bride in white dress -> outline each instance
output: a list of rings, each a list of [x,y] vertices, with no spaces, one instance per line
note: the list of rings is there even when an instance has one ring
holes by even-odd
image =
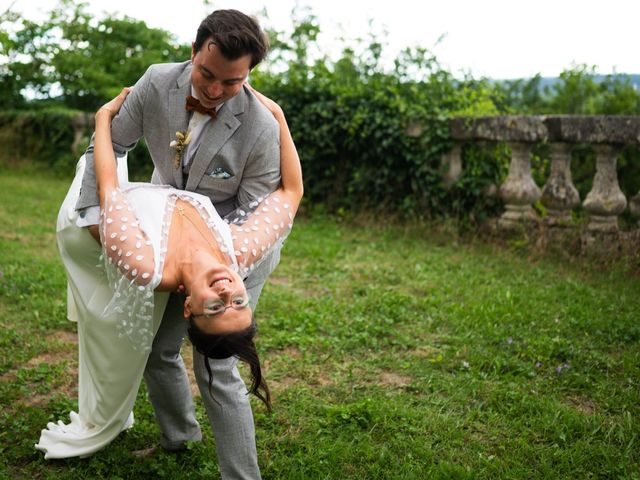
[[[100,245],[85,230],[75,226],[77,214],[75,207],[84,168],[84,157],[78,164],[75,178],[59,213],[56,235],[69,282],[68,313],[70,319],[78,321],[79,353],[79,413],[70,412],[70,423],[48,423],[35,447],[44,452],[46,459],[87,456],[105,447],[122,431],[134,425],[132,411],[153,339],[162,318],[169,292],[184,288],[187,295],[184,307],[185,321],[189,322],[189,336],[195,348],[207,358],[226,358],[233,355],[250,365],[252,385],[249,389],[270,408],[269,390],[263,377],[253,339],[256,329],[246,290],[241,279],[289,232],[303,193],[302,178],[299,159],[283,113],[279,106],[257,92],[252,91],[272,113],[280,125],[281,157],[281,187],[262,200],[237,211],[236,220],[230,225],[220,218],[208,197],[166,186],[126,183],[126,162],[115,158],[111,144],[110,123],[130,90],[126,89],[97,112],[94,157],[101,209],[101,223],[91,232]]]

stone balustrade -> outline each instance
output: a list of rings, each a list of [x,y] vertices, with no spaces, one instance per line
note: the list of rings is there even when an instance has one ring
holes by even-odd
[[[553,229],[573,227],[571,212],[580,205],[579,194],[572,181],[571,168],[571,152],[576,145],[590,144],[595,151],[597,163],[592,188],[581,204],[589,217],[583,244],[591,242],[596,234],[617,234],[619,230],[618,218],[629,204],[631,215],[640,223],[640,192],[626,192],[633,197],[628,202],[618,183],[616,164],[618,154],[625,145],[640,144],[640,116],[585,116],[560,115],[556,116],[505,116],[451,119],[450,130],[455,147],[443,157],[446,174],[444,180],[446,184],[451,184],[462,170],[461,146],[467,143],[487,143],[506,142],[511,151],[511,158],[508,176],[499,188],[499,193],[505,205],[505,211],[497,222],[499,229],[508,230],[532,224],[543,225]],[[550,174],[541,190],[534,180],[531,171],[531,150],[537,142],[548,142],[550,153]],[[548,214],[540,220],[532,206],[540,199]]]

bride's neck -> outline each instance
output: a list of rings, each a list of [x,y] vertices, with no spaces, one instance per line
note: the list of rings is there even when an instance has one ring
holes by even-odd
[[[172,221],[163,271],[162,290],[175,290],[183,284],[187,292],[191,290],[191,285],[195,276],[201,269],[216,263],[224,263],[224,258],[217,245],[210,243],[210,239],[204,237],[202,233],[190,222],[179,216]]]
[[[209,268],[214,264],[221,263],[221,260],[211,248],[211,246],[203,242],[196,241],[190,243],[188,246],[184,245],[180,248],[180,252],[176,258],[176,268],[175,277],[177,285],[183,285],[187,293],[191,291],[191,287],[196,276],[204,269]]]

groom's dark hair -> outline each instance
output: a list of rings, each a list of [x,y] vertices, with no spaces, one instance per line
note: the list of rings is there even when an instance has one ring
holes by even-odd
[[[229,60],[235,60],[246,55],[251,55],[250,70],[264,59],[269,47],[268,38],[256,20],[237,10],[229,9],[227,10],[216,10],[204,19],[198,28],[194,45],[194,51],[198,52],[209,38],[219,49],[223,56]]]
[[[256,318],[252,315],[250,325],[245,329],[235,332],[223,334],[208,334],[201,330],[193,320],[193,316],[189,316],[188,336],[195,349],[204,356],[205,366],[209,376],[209,391],[210,395],[213,381],[213,376],[209,359],[224,359],[234,356],[248,364],[250,368],[252,382],[249,391],[262,401],[270,413],[272,408],[270,400],[270,392],[262,373],[259,356],[253,339],[257,331]]]

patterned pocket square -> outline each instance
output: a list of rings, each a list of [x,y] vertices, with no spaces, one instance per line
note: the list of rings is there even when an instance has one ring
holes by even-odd
[[[216,167],[213,171],[208,174],[211,178],[222,179],[227,179],[233,177],[234,175],[226,171],[221,167]]]

